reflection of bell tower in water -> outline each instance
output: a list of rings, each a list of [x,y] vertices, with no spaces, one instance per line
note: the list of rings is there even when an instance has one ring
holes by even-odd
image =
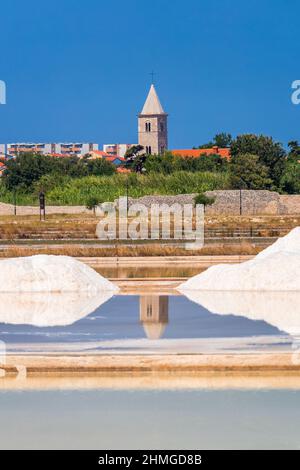
[[[140,295],[140,321],[144,328],[147,338],[152,339],[159,339],[163,335],[165,328],[168,323],[168,296],[148,295]]]

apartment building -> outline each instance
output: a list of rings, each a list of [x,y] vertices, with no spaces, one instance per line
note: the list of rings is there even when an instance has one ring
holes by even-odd
[[[98,144],[92,143],[81,143],[75,142],[77,143],[18,143],[0,144],[0,154],[2,153],[8,156],[14,156],[20,153],[24,153],[28,152],[44,154],[44,155],[53,154],[65,156],[76,155],[80,157],[90,152],[98,149]]]
[[[103,147],[103,151],[109,155],[111,156],[118,157],[124,157],[126,151],[134,145],[137,145],[135,144],[104,144]]]

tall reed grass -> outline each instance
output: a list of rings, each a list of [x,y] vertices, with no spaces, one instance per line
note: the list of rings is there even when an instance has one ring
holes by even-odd
[[[155,173],[150,173],[145,175],[131,174],[117,174],[110,176],[91,176],[79,178],[60,180],[56,186],[47,192],[46,197],[47,204],[60,205],[86,205],[88,200],[93,197],[102,202],[107,201],[112,201],[119,197],[126,195],[128,187],[128,195],[131,197],[140,197],[146,195],[173,195],[187,193],[198,193],[210,190],[221,189],[226,189],[229,187],[228,176],[226,173],[194,172],[196,173],[181,171],[166,175]],[[18,191],[16,195],[18,205],[24,205],[37,204],[37,192],[33,190],[27,193]],[[0,184],[0,201],[9,203],[13,203],[14,195],[6,189],[3,184]]]

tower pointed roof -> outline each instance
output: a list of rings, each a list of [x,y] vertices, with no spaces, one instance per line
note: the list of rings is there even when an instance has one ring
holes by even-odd
[[[155,88],[153,84],[152,83],[146,100],[143,107],[141,114],[144,115],[151,115],[166,114],[164,111],[157,94]]]

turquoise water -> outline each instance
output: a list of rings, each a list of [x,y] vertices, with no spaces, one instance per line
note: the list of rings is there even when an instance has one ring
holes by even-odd
[[[99,391],[0,392],[0,449],[7,449],[147,449],[300,449],[300,392],[287,390],[253,391],[224,390],[216,391],[197,390],[191,391],[127,391],[97,390]]]

